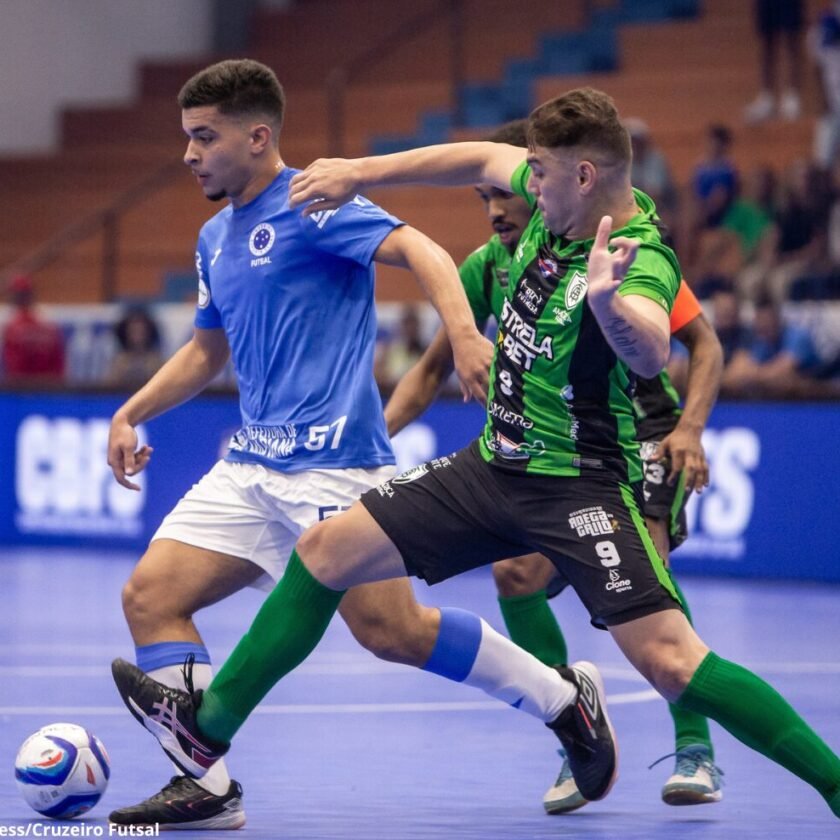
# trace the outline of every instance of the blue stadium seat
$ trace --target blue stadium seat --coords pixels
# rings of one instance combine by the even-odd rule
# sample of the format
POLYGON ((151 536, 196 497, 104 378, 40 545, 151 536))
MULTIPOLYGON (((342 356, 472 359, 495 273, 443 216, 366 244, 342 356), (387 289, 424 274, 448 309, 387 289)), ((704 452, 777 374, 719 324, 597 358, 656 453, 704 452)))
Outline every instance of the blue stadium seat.
POLYGON ((464 86, 461 103, 464 126, 480 128, 496 125, 505 120, 504 111, 499 86, 494 84, 476 83, 470 83, 464 86))
POLYGON ((194 300, 197 292, 197 279, 194 271, 187 272, 167 272, 164 276, 159 300, 163 302, 181 302, 194 300))

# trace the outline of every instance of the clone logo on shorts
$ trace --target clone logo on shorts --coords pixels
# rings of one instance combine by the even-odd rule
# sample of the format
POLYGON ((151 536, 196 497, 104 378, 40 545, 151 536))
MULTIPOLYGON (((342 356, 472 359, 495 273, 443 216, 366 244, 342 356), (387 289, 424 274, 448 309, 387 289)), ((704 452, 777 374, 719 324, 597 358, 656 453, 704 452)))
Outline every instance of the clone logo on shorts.
POLYGON ((272 247, 275 241, 276 236, 274 228, 269 223, 261 223, 252 230, 249 240, 249 249, 255 259, 251 259, 251 267, 256 267, 271 263, 271 258, 266 255, 272 247))

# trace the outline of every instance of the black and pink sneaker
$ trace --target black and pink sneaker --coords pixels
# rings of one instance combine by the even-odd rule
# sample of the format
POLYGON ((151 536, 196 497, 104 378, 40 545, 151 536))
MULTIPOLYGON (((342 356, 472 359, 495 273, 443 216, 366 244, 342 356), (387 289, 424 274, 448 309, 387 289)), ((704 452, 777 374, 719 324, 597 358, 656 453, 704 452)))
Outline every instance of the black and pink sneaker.
POLYGON ((166 754, 190 778, 201 778, 214 763, 228 751, 229 745, 216 742, 206 737, 199 728, 196 717, 201 701, 202 691, 194 691, 192 681, 193 658, 191 654, 185 663, 184 672, 186 691, 166 686, 152 679, 136 666, 122 659, 115 659, 112 664, 112 675, 122 699, 133 716, 150 732, 155 736, 166 754))

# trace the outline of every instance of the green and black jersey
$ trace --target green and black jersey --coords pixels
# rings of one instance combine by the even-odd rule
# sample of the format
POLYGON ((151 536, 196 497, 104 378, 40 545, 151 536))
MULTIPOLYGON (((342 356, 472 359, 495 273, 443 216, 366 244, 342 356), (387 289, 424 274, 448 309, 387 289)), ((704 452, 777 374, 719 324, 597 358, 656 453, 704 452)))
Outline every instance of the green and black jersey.
MULTIPOLYGON (((487 406, 488 418, 479 444, 483 459, 505 470, 560 476, 607 472, 622 481, 636 481, 642 478, 637 444, 631 380, 628 367, 615 356, 585 300, 587 259, 594 240, 569 241, 552 235, 539 212, 535 212, 510 262, 507 293, 502 303, 487 406)), ((653 203, 644 193, 634 191, 640 212, 611 236, 628 236, 642 241, 636 259, 621 287, 620 294, 639 294, 655 300, 670 312, 680 282, 680 268, 674 252, 662 242, 653 203)), ((524 162, 512 177, 512 190, 533 204, 533 198, 525 189, 530 170, 524 162)))
POLYGON ((501 242, 498 235, 494 235, 489 241, 469 255, 459 267, 460 278, 463 285, 471 308, 477 323, 484 325, 492 315, 497 321, 502 310, 502 304, 508 290, 511 254, 501 242))
MULTIPOLYGON (((491 316, 498 322, 509 283, 509 275, 512 255, 500 241, 498 235, 494 235, 490 240, 468 256, 459 267, 460 277, 476 321, 483 326, 491 316)), ((637 378, 634 396, 634 406, 637 418, 637 437, 639 441, 661 440, 674 429, 681 414, 679 395, 674 388, 667 373, 664 369, 658 376, 650 379, 637 378)))
POLYGON ((658 376, 648 379, 638 378, 634 394, 634 405, 637 416, 637 437, 639 441, 659 441, 673 431, 682 412, 679 395, 673 385, 667 372, 663 370, 658 376))

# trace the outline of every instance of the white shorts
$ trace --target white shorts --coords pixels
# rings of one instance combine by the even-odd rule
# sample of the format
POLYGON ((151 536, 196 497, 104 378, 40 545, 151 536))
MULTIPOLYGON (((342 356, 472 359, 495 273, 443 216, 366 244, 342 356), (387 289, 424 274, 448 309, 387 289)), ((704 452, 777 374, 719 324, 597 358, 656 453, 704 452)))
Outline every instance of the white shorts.
POLYGON ((164 519, 151 540, 172 539, 194 546, 245 559, 259 566, 265 573, 252 585, 269 591, 281 577, 293 548, 303 531, 317 522, 335 515, 348 508, 366 491, 393 477, 396 473, 395 467, 336 469, 319 469, 287 474, 258 465, 220 461, 198 483, 192 487, 164 519))

